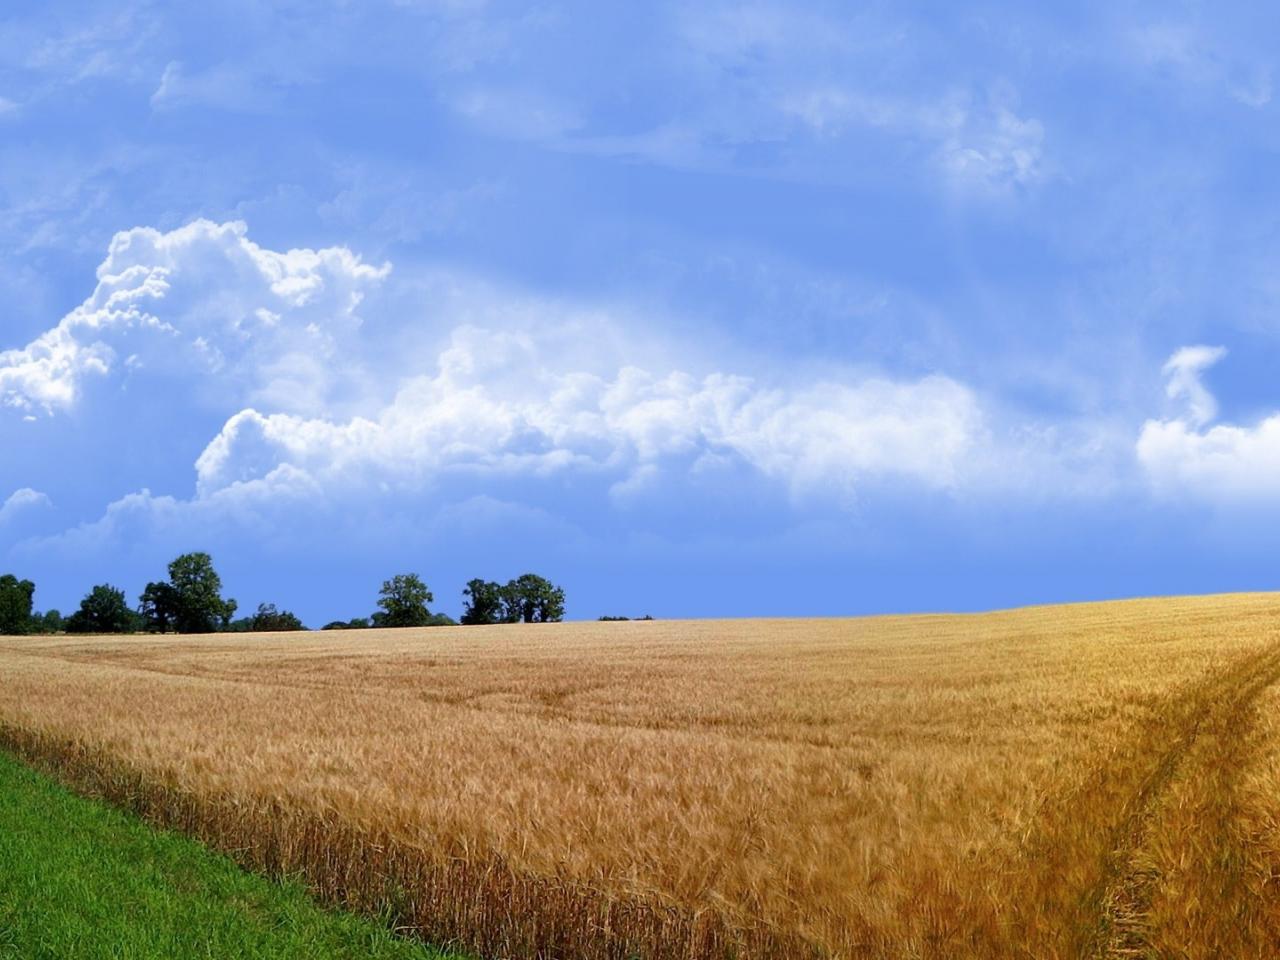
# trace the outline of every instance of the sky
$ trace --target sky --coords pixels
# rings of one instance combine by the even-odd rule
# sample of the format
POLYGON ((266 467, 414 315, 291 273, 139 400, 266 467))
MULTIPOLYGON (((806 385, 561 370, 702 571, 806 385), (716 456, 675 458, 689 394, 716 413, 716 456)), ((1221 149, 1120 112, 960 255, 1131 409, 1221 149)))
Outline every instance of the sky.
POLYGON ((1280 103, 1274 98, 1280 9, 1268 4, 1136 3, 509 3, 466 0, 10 2, 0 16, 0 569, 37 582, 36 607, 72 611, 91 586, 107 581, 134 596, 180 552, 207 550, 243 611, 271 601, 313 624, 369 614, 382 579, 416 570, 435 592, 434 608, 458 616, 464 582, 538 572, 565 586, 569 618, 843 615, 994 607, 1143 595, 1280 587, 1280 103))

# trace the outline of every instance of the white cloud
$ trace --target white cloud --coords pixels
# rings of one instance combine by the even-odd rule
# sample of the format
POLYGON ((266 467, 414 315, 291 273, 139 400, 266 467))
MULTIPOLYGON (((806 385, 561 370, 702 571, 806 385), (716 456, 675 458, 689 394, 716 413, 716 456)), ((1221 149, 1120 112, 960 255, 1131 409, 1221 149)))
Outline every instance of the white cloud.
POLYGON ((15 491, 0 507, 0 526, 5 525, 19 515, 34 509, 46 509, 51 507, 52 503, 47 495, 39 491, 29 488, 25 488, 15 491))
POLYGON ((558 366, 553 353, 534 337, 461 327, 440 357, 436 373, 406 380, 392 403, 373 417, 336 421, 246 410, 231 418, 197 461, 198 494, 204 498, 235 484, 267 477, 283 464, 304 472, 324 486, 385 482, 401 486, 421 485, 442 472, 543 475, 566 470, 586 471, 635 482, 660 466, 692 467, 703 456, 731 456, 798 493, 831 488, 846 493, 865 481, 896 477, 943 489, 955 484, 984 429, 978 402, 967 388, 942 376, 906 382, 870 378, 853 383, 819 382, 796 388, 767 388, 746 377, 722 373, 655 372, 627 365, 607 376, 558 366))
POLYGON ((203 219, 168 233, 142 227, 116 234, 98 271, 96 291, 56 326, 22 348, 0 351, 0 405, 47 413, 73 406, 87 380, 112 374, 123 376, 153 375, 174 378, 220 378, 248 400, 269 402, 285 409, 315 409, 339 372, 343 346, 360 326, 357 309, 366 291, 386 277, 390 267, 367 265, 345 248, 297 249, 281 253, 262 248, 248 239, 244 223, 215 224, 203 219))
POLYGON ((1163 367, 1163 372, 1168 379, 1166 393, 1172 400, 1186 400, 1189 419, 1195 426, 1201 426, 1213 420, 1217 414, 1217 401, 1204 385, 1200 375, 1226 355, 1226 349, 1221 347, 1192 346, 1178 350, 1163 367))
POLYGON ((1201 374, 1225 355, 1223 348, 1199 346, 1178 350, 1163 368, 1168 379, 1167 394, 1173 399, 1186 402, 1185 414, 1168 420, 1149 420, 1144 424, 1137 445, 1137 456, 1156 490, 1167 495, 1185 494, 1212 501, 1230 502, 1280 499, 1280 413, 1269 416, 1252 426, 1221 424, 1208 426, 1217 414, 1217 402, 1201 381, 1201 374))
POLYGON ((271 522, 354 504, 425 503, 437 489, 483 496, 566 476, 583 479, 598 493, 630 506, 685 482, 708 490, 751 472, 791 497, 849 499, 878 484, 913 490, 949 491, 987 486, 990 432, 980 401, 968 387, 943 375, 905 379, 830 369, 816 377, 797 370, 769 382, 700 357, 694 344, 660 342, 620 311, 570 305, 491 290, 451 274, 408 287, 432 311, 429 324, 412 314, 367 336, 355 311, 365 290, 383 280, 390 267, 370 267, 345 248, 272 252, 249 241, 244 225, 201 222, 167 233, 141 228, 115 236, 92 297, 28 347, 0 354, 0 395, 23 412, 73 407, 90 378, 116 378, 146 404, 177 404, 184 391, 207 399, 196 419, 179 407, 165 415, 179 431, 215 412, 223 425, 196 460, 191 497, 135 493, 114 503, 100 520, 68 533, 78 540, 128 539, 130 529, 155 538, 165 530, 270 529, 271 522), (371 385, 354 400, 335 399, 328 380, 352 369, 371 385), (427 340, 437 343, 425 368, 419 354, 427 340), (442 342, 430 326, 453 331, 442 342))

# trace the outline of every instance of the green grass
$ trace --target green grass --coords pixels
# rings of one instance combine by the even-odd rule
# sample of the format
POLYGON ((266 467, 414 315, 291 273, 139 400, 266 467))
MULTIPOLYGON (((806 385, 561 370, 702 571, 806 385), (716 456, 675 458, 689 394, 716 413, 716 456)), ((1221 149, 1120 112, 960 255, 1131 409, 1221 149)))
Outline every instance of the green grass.
POLYGON ((30 960, 142 960, 146 958, 298 958, 376 958, 380 960, 439 960, 447 955, 394 937, 385 927, 364 919, 319 908, 298 884, 277 884, 239 869, 232 861, 178 835, 158 830, 109 806, 77 796, 0 753, 0 958, 30 960))

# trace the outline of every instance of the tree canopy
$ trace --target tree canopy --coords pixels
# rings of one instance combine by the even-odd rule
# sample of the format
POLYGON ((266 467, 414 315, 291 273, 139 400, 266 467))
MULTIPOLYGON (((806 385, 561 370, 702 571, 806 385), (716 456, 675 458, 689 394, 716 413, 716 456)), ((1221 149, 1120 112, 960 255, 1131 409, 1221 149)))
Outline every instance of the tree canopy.
POLYGON ((465 605, 461 620, 464 625, 482 625, 506 622, 506 606, 504 602, 503 588, 499 583, 476 578, 469 581, 464 589, 465 605))
POLYGON ((140 626, 141 617, 130 608, 126 600, 124 591, 106 583, 94 587, 83 599, 78 610, 66 619, 63 625, 67 633, 86 633, 107 634, 132 632, 140 626))
POLYGON ((507 606, 508 622, 557 622, 563 620, 565 597, 564 590, 542 577, 534 574, 524 574, 507 584, 504 590, 504 600, 507 606))
POLYGON ((432 593, 416 573, 398 574, 383 583, 378 604, 380 611, 373 615, 373 625, 377 627, 415 627, 432 625, 432 615, 426 605, 434 601, 432 593))
POLYGON ((32 616, 35 585, 31 580, 20 580, 12 574, 0 575, 0 635, 25 635, 32 630, 32 616))
POLYGON ((140 609, 147 631, 166 632, 172 629, 184 634, 212 632, 229 624, 237 608, 236 601, 221 597, 222 586, 221 579, 214 569, 210 555, 202 552, 183 554, 169 565, 169 581, 149 583, 141 596, 140 609))
POLYGON ((469 581, 463 592, 466 599, 462 623, 470 625, 523 622, 528 623, 561 621, 564 616, 565 591, 543 577, 533 574, 525 574, 503 585, 477 578, 469 581))
POLYGON ((249 620, 249 629, 254 632, 270 632, 301 631, 306 629, 300 619, 290 611, 278 611, 274 603, 264 603, 259 605, 257 611, 249 620))

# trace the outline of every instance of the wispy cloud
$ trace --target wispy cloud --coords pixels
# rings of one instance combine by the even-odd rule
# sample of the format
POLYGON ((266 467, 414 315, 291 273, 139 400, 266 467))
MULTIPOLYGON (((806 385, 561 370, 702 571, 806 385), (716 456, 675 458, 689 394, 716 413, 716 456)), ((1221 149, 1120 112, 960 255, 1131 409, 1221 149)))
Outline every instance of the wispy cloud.
POLYGON ((1193 346, 1176 351, 1165 366, 1168 397, 1186 404, 1184 415, 1166 420, 1149 420, 1144 424, 1137 445, 1137 456, 1157 490, 1166 495, 1184 495, 1224 504, 1263 500, 1280 503, 1280 413, 1264 417, 1254 425, 1210 424, 1217 416, 1217 401, 1202 381, 1202 374, 1227 354, 1222 347, 1193 346))

